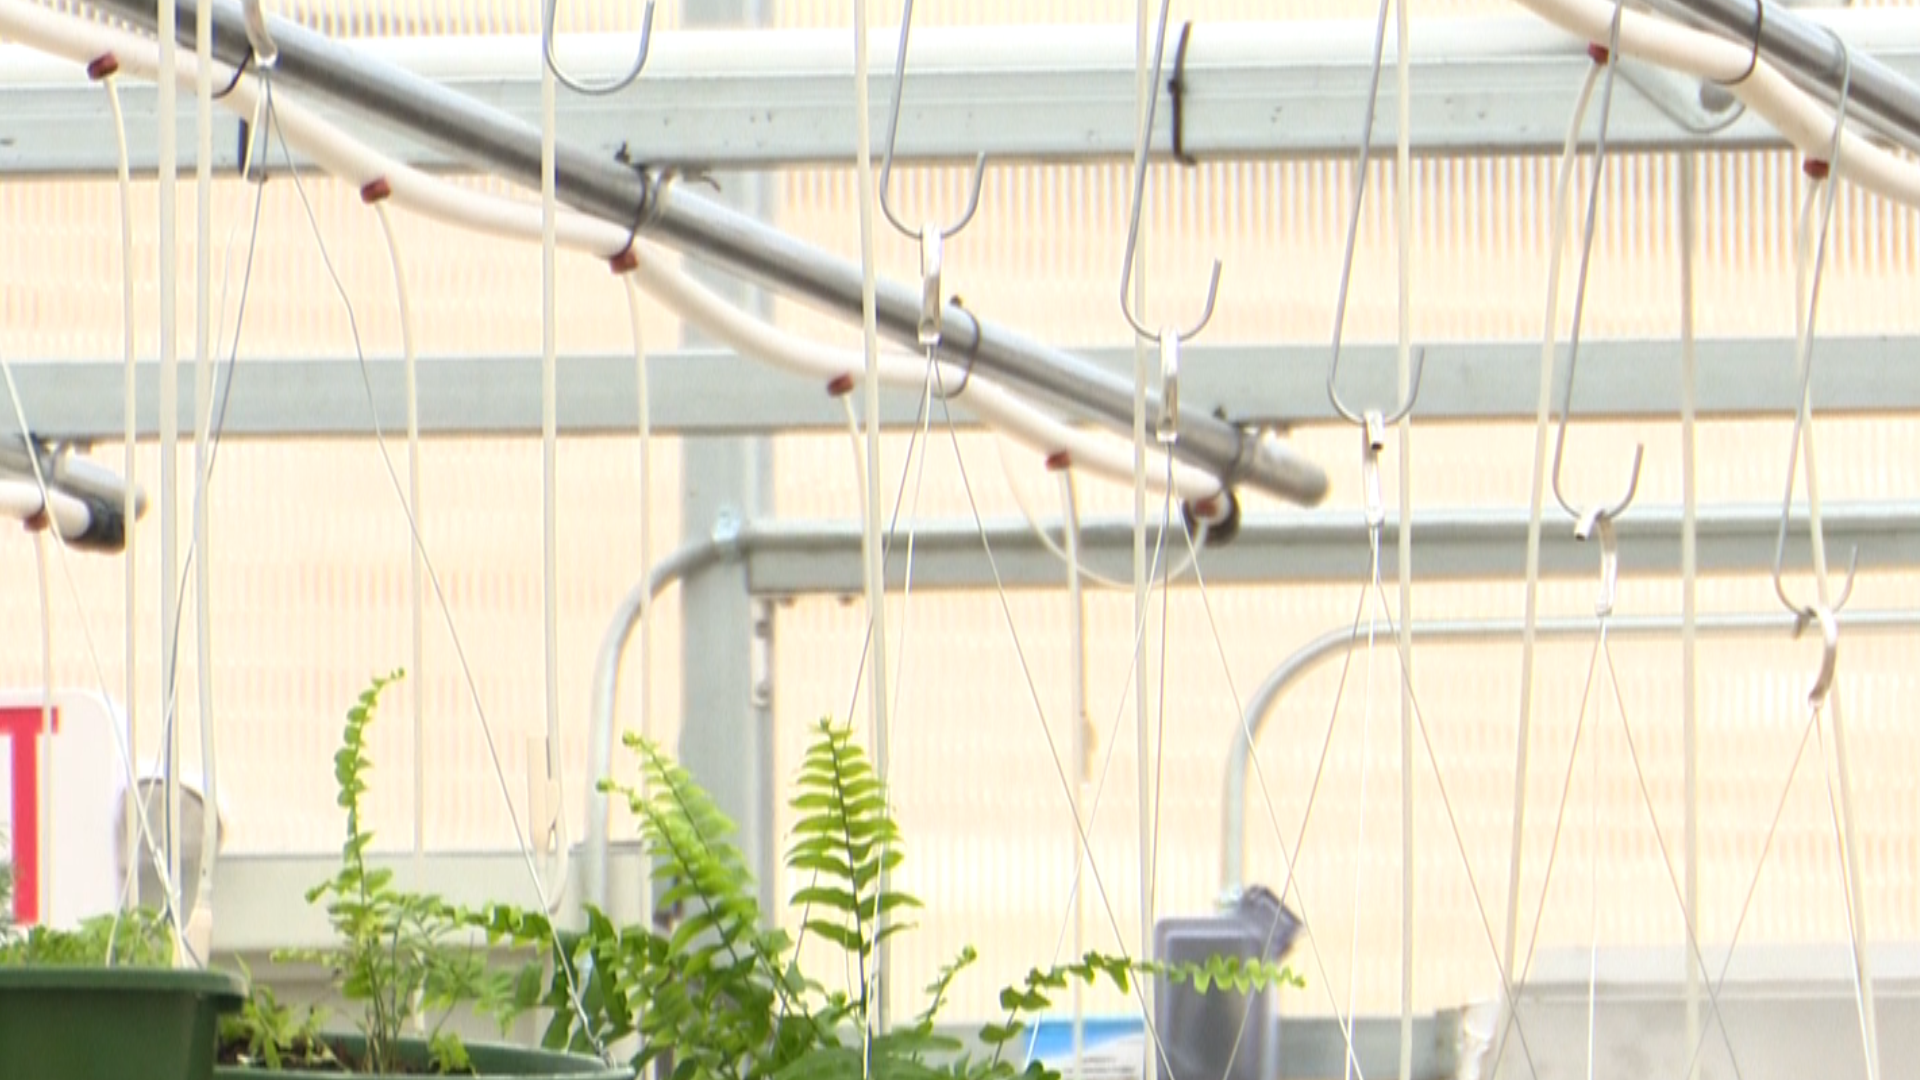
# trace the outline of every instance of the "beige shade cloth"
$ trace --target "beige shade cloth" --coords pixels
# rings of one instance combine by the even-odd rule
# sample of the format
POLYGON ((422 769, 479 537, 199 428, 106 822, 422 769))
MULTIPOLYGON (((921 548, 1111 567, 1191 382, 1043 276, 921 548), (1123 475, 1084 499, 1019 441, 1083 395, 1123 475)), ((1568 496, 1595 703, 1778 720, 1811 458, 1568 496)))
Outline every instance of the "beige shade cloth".
MULTIPOLYGON (((370 675, 410 662, 407 526, 371 441, 235 440, 223 444, 211 496, 213 684, 229 852, 325 851, 339 842, 329 763, 345 709, 370 675)), ((899 665, 893 791, 909 844, 900 884, 928 902, 895 954, 902 1009, 963 942, 981 946, 983 963, 957 989, 952 1016, 989 1017, 996 989, 1054 953, 1073 883, 1065 594, 916 594, 891 600, 889 658, 899 665)), ((1163 913, 1204 911, 1218 886, 1220 770, 1246 695, 1293 648, 1354 619, 1358 587, 1275 584, 1178 590, 1145 631, 1162 797, 1156 905, 1163 913)), ((1228 267, 1208 343, 1327 340, 1351 171, 1342 163, 1263 162, 1152 170, 1146 220, 1151 311, 1196 311, 1208 259, 1228 267)), ((1421 750, 1416 756, 1420 1007, 1486 997, 1497 983, 1478 901, 1498 938, 1505 905, 1520 657, 1508 646, 1420 648, 1417 687, 1460 839, 1421 750)), ((538 440, 466 439, 425 444, 420 518, 515 799, 523 801, 544 719, 538 440)), ((1387 648, 1355 656, 1298 874, 1311 936, 1296 954, 1313 985, 1285 998, 1296 1011, 1344 1009, 1357 925, 1356 1002, 1365 1011, 1398 1006, 1400 737, 1395 660, 1387 648)), ((979 310, 1065 345, 1124 345, 1129 335, 1114 302, 1129 194, 1124 166, 992 168, 978 220, 948 247, 947 285, 979 310)), ((1541 332, 1551 161, 1512 159, 1417 161, 1412 316, 1418 340, 1537 340, 1541 332)), ((1701 695, 1703 934, 1729 935, 1803 724, 1812 645, 1772 640, 1703 645, 1701 695)), ((560 697, 576 837, 592 655, 615 603, 638 576, 642 527, 659 555, 679 539, 679 443, 656 441, 654 501, 640 507, 636 438, 567 439, 559 451, 560 697)), ((0 183, 0 357, 114 360, 120 356, 118 200, 111 184, 0 183)), ((1672 890, 1604 682, 1585 710, 1600 762, 1578 761, 1541 947, 1584 946, 1597 881, 1603 944, 1675 943, 1681 930, 1672 890)), ((1874 935, 1884 941, 1920 935, 1920 806, 1910 638, 1847 641, 1841 661, 1874 935)), ((1792 332, 1792 229, 1802 177, 1792 156, 1759 152, 1702 159, 1701 334, 1777 339, 1792 332)), ((421 353, 428 356, 534 354, 540 345, 539 252, 397 215, 421 353)), ((1088 603, 1092 776, 1112 762, 1091 834, 1100 882, 1087 881, 1087 944, 1111 949, 1138 940, 1139 872, 1128 591, 1100 591, 1088 603)), ((1628 155, 1607 171, 1584 335, 1674 341, 1679 327, 1671 158, 1628 155)), ((268 184, 234 393, 289 356, 354 357, 356 348, 292 183, 268 184)), ((514 838, 441 615, 426 618, 426 844, 433 849, 503 848, 514 838)), ((1820 329, 1827 334, 1914 334, 1915 224, 1911 212, 1847 190, 1837 209, 1820 329)), ((1819 757, 1810 749, 1742 940, 1835 943, 1845 926, 1819 757)), ((860 604, 820 597, 777 608, 774 680, 779 765, 789 772, 812 719, 849 711, 865 619, 860 604)), ((1250 810, 1251 876, 1280 884, 1336 697, 1337 663, 1308 677, 1268 724, 1250 810)), ((1416 509, 1527 504, 1531 424, 1417 426, 1411 478, 1416 509)), ((55 681, 124 695, 124 571, 117 560, 55 556, 50 572, 55 681)), ((967 485, 937 423, 906 520, 1057 510, 1055 481, 1028 452, 961 435, 967 485)), ((1678 644, 1616 644, 1626 714, 1677 875, 1682 807, 1678 644)), ((1521 940, 1531 933, 1591 641, 1541 649, 1521 940)), ((370 356, 399 353, 391 274, 377 226, 351 189, 311 176, 303 183, 370 356)), ((1822 420, 1819 475, 1828 501, 1910 498, 1914 425, 1892 418, 1822 420)), ((1678 502, 1680 431, 1670 422, 1578 427, 1569 439, 1568 486, 1577 493, 1617 491, 1634 441, 1648 446, 1642 505, 1678 502)), ((314 4, 282 9, 332 34, 527 32, 534 4, 314 4)), ((1707 504, 1777 502, 1786 464, 1785 422, 1704 426, 1698 488, 1707 504)), ((773 488, 780 516, 849 519, 862 506, 845 433, 777 437, 773 488)), ((1362 225, 1348 340, 1390 341, 1395 317, 1390 162, 1378 168, 1362 225)), ((784 172, 773 186, 776 224, 846 256, 857 253, 854 179, 847 169, 784 172)), ((559 342, 564 353, 631 351, 624 296, 598 261, 561 259, 559 342)), ((0 535, 0 682, 38 685, 40 611, 32 542, 0 535)), ((369 816, 384 846, 412 843, 411 688, 400 687, 375 731, 369 816)), ((157 521, 139 530, 136 705, 142 750, 156 749, 160 678, 157 521)), ((922 3, 928 24, 1124 19, 1112 4, 922 3)), ((212 226, 229 339, 254 189, 219 182, 212 226)), ((1418 584, 1420 617, 1514 617, 1522 608, 1518 582, 1418 584)), ((678 600, 661 605, 650 693, 658 735, 704 719, 681 709, 678 600)), ((136 190, 136 319, 143 357, 158 352, 155 194, 136 190)), ((1316 427, 1294 439, 1333 479, 1329 507, 1357 506, 1359 470, 1351 431, 1316 427)), ((959 205, 967 171, 907 169, 895 178, 907 211, 959 205)), ((1702 581, 1703 611, 1773 610, 1764 576, 1702 581)), ((1855 606, 1894 609, 1914 602, 1914 575, 1876 566, 1863 576, 1855 606)), ((1622 613, 1677 612, 1678 582, 1628 578, 1622 613)), ((564 27, 626 32, 633 5, 565 2, 564 27)), ((197 682, 188 612, 179 672, 188 757, 197 753, 197 682)), ((851 344, 848 328, 784 300, 776 317, 795 332, 851 344)), ((778 26, 837 26, 844 4, 773 4, 778 26)), ((1543 611, 1591 614, 1592 581, 1546 585, 1543 611)), ((1278 19, 1279 5, 1183 4, 1181 18, 1278 19)), ((1084 481, 1084 512, 1130 513, 1129 487, 1084 481)), ((181 305, 192 312, 192 196, 182 187, 181 305)), ((1368 17, 1370 3, 1284 5, 1288 17, 1368 17)), ((889 274, 911 274, 912 246, 882 231, 879 258, 889 274)), ((882 480, 891 506, 909 439, 891 435, 882 480)), ((682 327, 649 303, 647 344, 671 347, 682 327)), ((1416 15, 1511 14, 1503 4, 1423 4, 1416 15)), ((630 658, 621 721, 637 724, 641 672, 630 658)), ((156 493, 158 456, 149 444, 136 455, 139 481, 156 493)))

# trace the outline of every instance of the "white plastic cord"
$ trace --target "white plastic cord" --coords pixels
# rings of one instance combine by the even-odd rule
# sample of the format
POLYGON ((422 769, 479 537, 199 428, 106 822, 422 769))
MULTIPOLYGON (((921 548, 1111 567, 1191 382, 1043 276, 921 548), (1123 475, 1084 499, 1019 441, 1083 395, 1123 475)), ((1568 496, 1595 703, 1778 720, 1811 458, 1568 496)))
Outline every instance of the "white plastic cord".
MULTIPOLYGON (((423 522, 417 360, 412 313, 400 249, 384 199, 373 204, 387 250, 395 290, 403 356, 408 457, 408 501, 416 522, 423 522)), ((421 549, 409 541, 409 599, 411 630, 411 664, 413 796, 413 851, 416 864, 425 857, 424 821, 426 810, 424 634, 424 575, 421 549)))
MULTIPOLYGON (((1152 784, 1149 689, 1145 627, 1150 593, 1146 537, 1147 476, 1147 386, 1151 356, 1146 341, 1136 334, 1134 340, 1133 456, 1132 461, 1134 530, 1133 541, 1134 621, 1143 629, 1134 642, 1133 666, 1139 862, 1139 899, 1138 956, 1153 959, 1153 887, 1156 870, 1152 860, 1151 838, 1155 816, 1155 792, 1152 784)), ((1152 135, 1144 123, 1157 90, 1149 75, 1149 0, 1136 0, 1136 124, 1140 127, 1142 157, 1152 135)), ((1147 295, 1146 238, 1138 236, 1133 265, 1126 268, 1133 284, 1135 309, 1145 312, 1147 295)), ((1151 1026, 1155 1007, 1152 983, 1141 979, 1140 993, 1143 1013, 1151 1026)), ((1143 1047, 1141 1080, 1157 1080, 1158 1055, 1143 1047)), ((1144 188, 1133 193, 1136 199, 1144 197, 1144 188)))
MULTIPOLYGON (((124 113, 115 74, 102 80, 109 103, 115 137, 121 247, 123 348, 123 480, 122 520, 127 523, 124 532, 124 666, 123 705, 127 747, 137 747, 136 690, 138 624, 136 523, 139 492, 136 467, 137 427, 136 328, 134 312, 134 239, 130 169, 124 113)), ((142 802, 137 796, 137 779, 130 754, 126 763, 130 796, 123 807, 124 870, 123 890, 130 896, 138 879, 138 858, 144 821, 142 802)))
MULTIPOLYGON (((641 572, 644 580, 652 574, 652 496, 650 390, 647 354, 644 338, 639 286, 633 274, 622 274, 633 334, 637 389, 640 527, 639 543, 641 572)), ((640 674, 639 733, 643 739, 652 739, 651 702, 654 687, 652 655, 652 594, 650 588, 642 593, 638 625, 640 674)), ((642 911, 653 911, 652 874, 642 874, 642 911)), ((597 782, 599 778, 589 777, 589 782, 597 782)))
MULTIPOLYGON (((1837 775, 1839 796, 1836 819, 1861 1036, 1868 1080, 1878 1080, 1880 1071, 1876 997, 1868 949, 1867 916, 1855 826, 1850 764, 1840 703, 1839 687, 1833 686, 1824 702, 1836 745, 1832 772, 1823 769, 1831 784, 1837 775)), ((1837 181, 1832 174, 1809 185, 1798 232, 1795 303, 1797 359, 1804 380, 1810 368, 1826 246, 1837 181), (1811 228, 1815 196, 1825 195, 1819 219, 1817 241, 1811 228)), ((1832 598, 1825 547, 1815 448, 1810 379, 1799 405, 1798 426, 1806 462, 1805 474, 1815 586, 1820 607, 1831 612, 1832 598)), ((1845 151, 1834 153, 1828 167, 1838 169, 1845 151)), ((1792 471, 1790 462, 1788 498, 1790 504, 1792 471)), ((1817 714, 1822 703, 1813 703, 1817 714)))
MULTIPOLYGON (((36 587, 40 610, 40 645, 42 682, 40 732, 50 734, 54 731, 53 714, 51 596, 45 533, 37 530, 33 535, 36 575, 36 587)), ((39 849, 49 853, 58 851, 57 838, 51 834, 53 823, 54 771, 45 767, 47 739, 36 738, 23 747, 16 742, 12 754, 34 754, 37 760, 36 773, 45 780, 38 786, 36 811, 37 824, 44 842, 39 849)), ((37 868, 35 906, 43 923, 49 920, 49 904, 57 859, 47 858, 37 868)))
MULTIPOLYGON (((642 580, 650 580, 653 575, 653 411, 647 381, 647 343, 639 317, 639 284, 630 272, 619 276, 626 289, 626 312, 634 325, 634 373, 639 411, 639 571, 642 580)), ((639 605, 639 738, 653 738, 653 590, 642 590, 639 605)), ((653 911, 653 874, 639 874, 641 881, 641 911, 653 911)), ((602 776, 588 776, 588 784, 597 784, 602 776)))
MULTIPOLYGON (((201 772, 207 811, 203 816, 197 904, 211 915, 214 907, 214 877, 218 855, 220 825, 213 684, 211 557, 209 530, 214 388, 217 376, 214 348, 215 320, 212 304, 213 247, 211 238, 212 192, 212 3, 197 4, 195 83, 197 146, 195 168, 196 223, 195 296, 196 403, 195 484, 192 539, 195 604, 196 685, 201 745, 201 772)), ((179 799, 177 778, 169 774, 170 799, 179 799)))
MULTIPOLYGON (((1409 409, 1399 422, 1399 490, 1398 573, 1399 595, 1398 640, 1401 680, 1402 921, 1400 1057, 1399 1080, 1411 1080, 1413 1044, 1413 986, 1415 962, 1414 721, 1412 631, 1412 570, 1411 413, 1409 409)), ((1411 118, 1409 13, 1407 0, 1397 0, 1396 11, 1397 132, 1395 206, 1398 259, 1398 367, 1400 400, 1408 400, 1412 391, 1411 342, 1412 195, 1414 182, 1410 154, 1411 118)))
MULTIPOLYGON (((177 596, 174 586, 180 568, 177 546, 178 409, 177 268, 176 234, 178 146, 176 124, 158 123, 158 217, 160 365, 160 468, 158 523, 160 534, 161 627, 162 687, 165 774, 166 782, 164 839, 166 852, 167 909, 177 912, 179 904, 179 823, 177 781, 179 763, 178 730, 172 719, 177 673, 177 596)), ((178 116, 177 90, 183 72, 179 71, 177 0, 159 0, 158 49, 158 117, 178 116)), ((180 962, 180 947, 176 944, 174 960, 180 962)))
POLYGON ((1571 186, 1579 132, 1602 68, 1592 66, 1579 94, 1566 135, 1554 191, 1548 259, 1546 307, 1537 402, 1536 425, 1528 524, 1519 706, 1516 742, 1515 787, 1509 866, 1504 963, 1507 980, 1515 980, 1520 912, 1521 867, 1523 858, 1540 575, 1540 555, 1547 476, 1548 431, 1551 417, 1561 271, 1571 211, 1571 186))
MULTIPOLYGON (((1698 237, 1696 197, 1697 157, 1688 152, 1679 156, 1679 204, 1678 212, 1681 307, 1681 394, 1682 520, 1681 549, 1682 625, 1681 635, 1684 798, 1685 802, 1685 917, 1690 928, 1699 927, 1700 880, 1698 682, 1697 436, 1696 427, 1697 391, 1696 303, 1694 258, 1698 237)), ((1685 975, 1687 1044, 1700 1043, 1700 970, 1689 961, 1685 975)), ((1683 1080, 1698 1080, 1698 1062, 1694 1062, 1683 1080)))
MULTIPOLYGON (((1756 114, 1768 120, 1786 139, 1803 152, 1826 158, 1833 142, 1833 111, 1798 89, 1766 59, 1754 64, 1749 46, 1675 24, 1630 8, 1623 14, 1617 52, 1701 79, 1721 82, 1756 114)), ((1844 134, 1833 163, 1836 174, 1893 201, 1911 207, 1920 206, 1920 167, 1858 135, 1844 134)), ((1606 41, 1616 5, 1609 0, 1517 0, 1520 4, 1570 33, 1594 41, 1606 41)))
MULTIPOLYGON (((1067 592, 1069 627, 1069 722, 1072 726, 1070 755, 1076 770, 1070 792, 1070 806, 1076 822, 1085 822, 1083 811, 1084 785, 1090 772, 1090 726, 1087 703, 1086 613, 1083 589, 1083 574, 1079 559, 1080 533, 1077 497, 1071 471, 1060 470, 1058 477, 1066 552, 1067 592)), ((1077 884, 1078 876, 1089 855, 1077 828, 1072 839, 1077 880, 1071 896, 1071 956, 1085 955, 1085 896, 1077 884)), ((1085 1028, 1084 987, 1075 979, 1071 990, 1072 1074, 1076 1077, 1085 1076, 1085 1028)))
MULTIPOLYGON (((858 225, 862 282, 862 328, 864 352, 865 458, 863 560, 869 641, 869 737, 875 768, 884 786, 890 771, 887 684, 885 589, 881 527, 883 509, 880 482, 880 351, 877 316, 877 270, 875 248, 877 197, 871 159, 871 131, 869 29, 866 0, 853 0, 854 88, 856 118, 856 167, 858 182, 858 225)), ((863 973, 862 999, 872 998, 862 1033, 862 1076, 869 1076, 872 1067, 871 1040, 876 1032, 887 1030, 889 985, 887 981, 890 954, 885 912, 875 911, 876 943, 873 971, 863 973)), ((883 868, 880 887, 884 890, 887 875, 883 868)))
POLYGON ((555 285, 558 233, 556 84, 554 64, 541 64, 541 170, 542 460, 543 627, 546 739, 544 783, 546 821, 529 822, 539 834, 531 839, 553 852, 550 872, 564 894, 568 857, 559 694, 557 494, 557 322, 555 285))

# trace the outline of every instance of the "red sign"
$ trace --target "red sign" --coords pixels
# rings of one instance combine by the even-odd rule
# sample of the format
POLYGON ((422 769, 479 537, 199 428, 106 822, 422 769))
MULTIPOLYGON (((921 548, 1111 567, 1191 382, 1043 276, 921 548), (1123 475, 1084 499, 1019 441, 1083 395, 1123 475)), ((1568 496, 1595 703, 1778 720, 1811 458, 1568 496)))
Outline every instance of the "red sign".
POLYGON ((38 923, 40 886, 39 845, 40 839, 39 816, 38 736, 58 729, 58 709, 51 710, 51 728, 43 727, 43 708, 29 707, 0 708, 0 739, 11 740, 11 835, 14 882, 14 921, 22 926, 38 923))

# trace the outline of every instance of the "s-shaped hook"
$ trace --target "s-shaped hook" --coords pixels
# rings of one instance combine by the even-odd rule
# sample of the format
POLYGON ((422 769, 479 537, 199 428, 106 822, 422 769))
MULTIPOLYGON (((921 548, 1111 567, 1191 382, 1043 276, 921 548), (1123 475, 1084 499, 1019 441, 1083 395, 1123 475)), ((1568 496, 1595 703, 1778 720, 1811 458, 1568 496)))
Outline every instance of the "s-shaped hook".
POLYGON ((1173 443, 1178 435, 1180 346, 1201 333, 1214 315, 1223 263, 1217 258, 1213 259, 1203 312, 1197 321, 1185 331, 1168 324, 1154 332, 1132 308, 1131 289, 1144 200, 1144 189, 1149 144, 1161 85, 1162 64, 1171 0, 1161 0, 1145 114, 1136 143, 1130 221, 1120 286, 1121 307, 1126 320, 1141 340, 1155 342, 1160 352, 1162 393, 1161 409, 1155 424, 1156 438, 1163 443, 1173 443))
POLYGON ((890 204, 890 182, 901 110, 905 69, 913 12, 913 0, 903 0, 899 42, 894 71, 892 106, 885 152, 879 180, 881 209, 889 224, 907 238, 919 240, 923 286, 922 309, 917 331, 919 343, 930 350, 941 342, 943 306, 941 284, 944 240, 950 239, 968 226, 975 215, 981 198, 987 155, 982 153, 977 156, 966 205, 958 220, 944 227, 928 221, 916 230, 907 225, 890 204))

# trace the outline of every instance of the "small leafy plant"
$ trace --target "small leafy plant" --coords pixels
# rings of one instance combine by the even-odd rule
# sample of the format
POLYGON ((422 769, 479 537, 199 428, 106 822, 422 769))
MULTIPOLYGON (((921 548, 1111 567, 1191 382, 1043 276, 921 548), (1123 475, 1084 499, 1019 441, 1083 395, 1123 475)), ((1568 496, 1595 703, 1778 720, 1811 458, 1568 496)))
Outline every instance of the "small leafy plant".
POLYGON ((234 1063, 245 1066, 261 1066, 274 1071, 289 1069, 316 1069, 339 1066, 339 1062, 321 1031, 321 1013, 313 1006, 301 1011, 281 1004, 271 989, 254 981, 251 972, 242 962, 242 973, 251 989, 239 1013, 221 1018, 221 1041, 229 1048, 234 1063))
MULTIPOLYGON (((949 988, 978 955, 968 947, 928 986, 925 1009, 902 1026, 879 1030, 874 960, 880 942, 912 928, 903 918, 921 904, 887 882, 904 857, 899 829, 891 816, 883 784, 847 727, 822 720, 799 771, 791 804, 799 814, 785 864, 801 884, 789 900, 800 912, 800 934, 832 943, 846 974, 834 989, 801 970, 800 943, 762 921, 750 872, 729 837, 734 826, 686 771, 653 743, 631 736, 625 741, 641 756, 641 786, 604 785, 629 801, 655 869, 656 906, 678 915, 675 925, 615 927, 603 914, 590 910, 584 931, 558 933, 543 914, 495 906, 473 917, 491 937, 546 947, 546 959, 501 988, 493 1006, 504 1018, 534 1007, 552 1010, 544 1041, 549 1048, 594 1049, 637 1036, 636 1070, 661 1063, 673 1080, 934 1080, 1005 1080, 1020 1074, 1012 1056, 1029 1020, 1051 1007, 1054 990, 1107 979, 1124 991, 1143 976, 1246 989, 1300 982, 1289 969, 1264 961, 1216 957, 1204 964, 1170 965, 1091 953, 1076 962, 1030 971, 1022 984, 1001 992, 1002 1018, 979 1029, 980 1056, 935 1028, 949 988)), ((1033 1077, 1058 1077, 1037 1063, 1027 1070, 1033 1077)))
POLYGON ((75 930, 58 929, 42 925, 22 928, 10 925, 0 926, 0 967, 29 966, 91 967, 116 966, 139 967, 168 967, 173 959, 173 935, 164 916, 150 909, 140 908, 117 915, 101 915, 84 920, 75 930))
MULTIPOLYGON (((437 896, 405 892, 393 886, 391 870, 369 866, 366 854, 375 834, 363 827, 361 802, 373 764, 366 755, 367 732, 375 720, 381 691, 405 675, 399 671, 374 679, 347 714, 342 743, 333 760, 339 803, 346 811, 346 831, 338 871, 306 894, 309 904, 324 901, 338 943, 321 950, 288 950, 275 959, 321 964, 331 973, 343 998, 361 1007, 357 1025, 365 1040, 365 1053, 339 1063, 355 1071, 392 1075, 403 1071, 400 1042, 408 1027, 433 1018, 427 1039, 432 1069, 446 1074, 472 1071, 464 1043, 444 1026, 454 1007, 481 999, 485 976, 485 959, 474 946, 457 910, 437 896)), ((298 1017, 260 987, 248 1009, 228 1024, 223 1035, 230 1057, 245 1053, 260 1060, 291 1060, 296 1066, 325 1065, 342 1056, 316 1036, 319 1019, 312 1013, 298 1017)))

